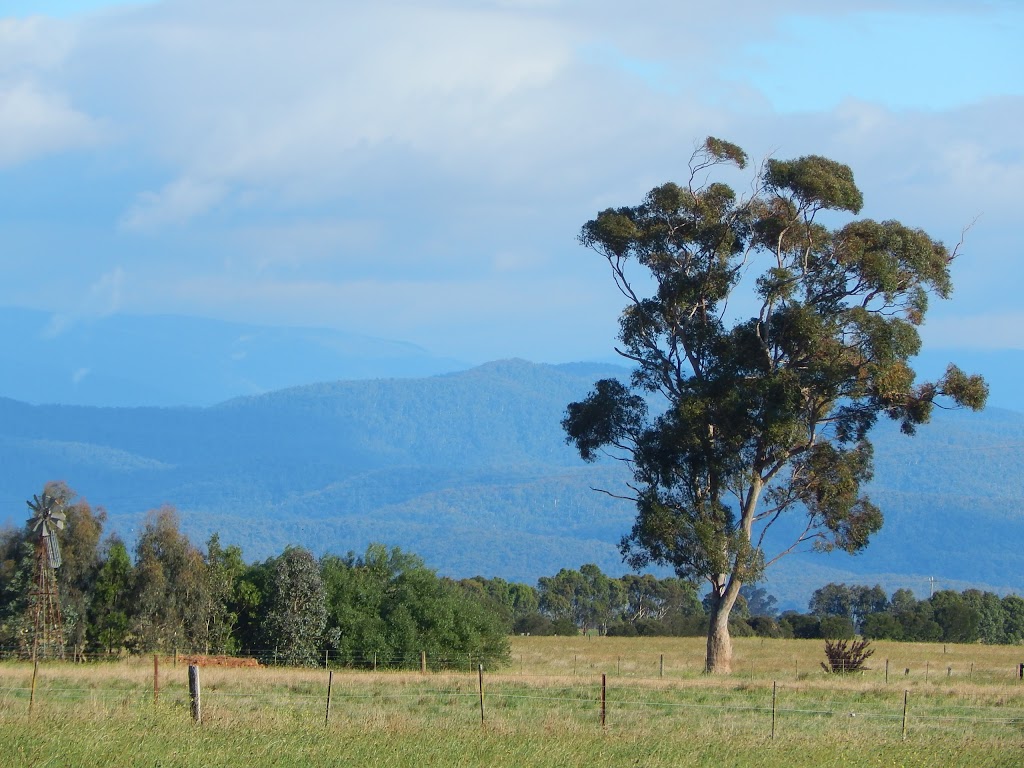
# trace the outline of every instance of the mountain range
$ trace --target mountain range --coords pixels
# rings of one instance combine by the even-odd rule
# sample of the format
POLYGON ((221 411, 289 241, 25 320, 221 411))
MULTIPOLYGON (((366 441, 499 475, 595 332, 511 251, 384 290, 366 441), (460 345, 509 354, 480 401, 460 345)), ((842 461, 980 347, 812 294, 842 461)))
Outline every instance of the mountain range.
MULTIPOLYGON (((634 517, 629 503, 592 489, 623 489, 623 468, 613 462, 587 465, 566 444, 559 424, 567 404, 584 396, 596 378, 628 375, 625 368, 595 362, 548 366, 510 359, 438 376, 337 381, 285 388, 200 407, 108 407, 36 404, 0 398, 0 498, 5 499, 0 521, 19 525, 27 513, 21 504, 50 480, 62 480, 109 515, 107 527, 131 543, 149 510, 170 504, 179 511, 183 529, 199 544, 216 530, 224 543, 239 543, 247 560, 264 559, 293 543, 318 553, 360 551, 373 540, 416 553, 445 576, 485 575, 532 583, 540 576, 592 562, 613 576, 626 572, 616 547, 634 517)), ((905 586, 925 596, 930 588, 978 588, 1023 592, 1024 490, 1012 480, 1024 460, 1024 413, 992 407, 981 413, 941 411, 912 438, 886 422, 875 429, 876 475, 869 491, 886 514, 886 524, 863 555, 795 553, 770 570, 765 586, 786 606, 804 608, 812 590, 830 581, 881 584, 889 591, 905 586)))

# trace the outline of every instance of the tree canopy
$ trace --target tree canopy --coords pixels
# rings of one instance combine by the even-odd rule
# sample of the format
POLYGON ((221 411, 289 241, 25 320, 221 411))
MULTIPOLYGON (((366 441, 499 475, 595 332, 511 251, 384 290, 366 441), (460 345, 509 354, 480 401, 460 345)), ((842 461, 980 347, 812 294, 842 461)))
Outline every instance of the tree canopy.
POLYGON ((957 254, 924 232, 893 221, 856 220, 830 227, 843 214, 858 214, 864 202, 849 167, 818 155, 763 163, 748 196, 739 196, 729 185, 711 179, 724 165, 747 166, 747 154, 734 144, 710 137, 692 156, 687 183, 657 186, 638 206, 607 209, 582 227, 580 242, 605 258, 626 304, 620 319, 618 352, 636 365, 628 385, 612 378, 598 381, 587 398, 569 405, 562 426, 586 461, 608 454, 625 462, 633 474, 630 497, 638 509, 635 524, 621 545, 627 561, 637 568, 653 563, 673 566, 680 577, 708 582, 712 597, 707 670, 728 672, 732 658, 727 619, 744 583, 756 581, 767 565, 801 544, 856 553, 882 525, 882 513, 860 489, 872 476, 871 428, 881 416, 897 420, 908 435, 927 420, 937 400, 979 409, 988 394, 983 380, 950 365, 938 381, 917 383, 909 361, 921 348, 919 333, 931 296, 947 298, 951 290, 949 266, 957 254), (778 551, 765 552, 766 533, 786 511, 803 511, 803 529, 778 551))

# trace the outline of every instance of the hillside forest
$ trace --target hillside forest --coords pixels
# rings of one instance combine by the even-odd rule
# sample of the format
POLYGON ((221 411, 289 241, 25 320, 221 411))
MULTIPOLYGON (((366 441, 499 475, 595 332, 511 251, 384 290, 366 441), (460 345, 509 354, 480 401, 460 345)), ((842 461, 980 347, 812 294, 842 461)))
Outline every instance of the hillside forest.
MULTIPOLYGON (((632 574, 613 579, 592 563, 539 578, 535 586, 480 576, 458 580, 440 577, 416 555, 374 543, 362 554, 313 556, 308 550, 292 546, 262 561, 247 563, 238 545, 223 545, 216 533, 200 549, 180 530, 177 512, 169 507, 151 511, 131 552, 117 534, 104 534, 105 512, 94 509, 63 483, 52 483, 44 491, 62 502, 67 524, 60 536, 63 558, 58 577, 65 646, 69 655, 92 658, 144 652, 227 654, 255 657, 266 663, 317 665, 325 659, 352 666, 416 666, 423 651, 437 664, 465 663, 467 658, 494 665, 508 660, 508 634, 576 634, 678 636, 705 634, 707 627, 707 599, 701 601, 694 586, 677 578, 632 574)), ((1024 599, 971 589, 960 593, 944 589, 920 600, 904 588, 888 596, 880 586, 829 584, 815 590, 806 613, 777 610, 777 600, 759 585, 746 585, 730 628, 736 636, 849 638, 855 636, 895 640, 1001 643, 1024 643, 1024 599)), ((0 531, 0 653, 24 657, 32 644, 32 579, 36 538, 27 526, 0 531)))

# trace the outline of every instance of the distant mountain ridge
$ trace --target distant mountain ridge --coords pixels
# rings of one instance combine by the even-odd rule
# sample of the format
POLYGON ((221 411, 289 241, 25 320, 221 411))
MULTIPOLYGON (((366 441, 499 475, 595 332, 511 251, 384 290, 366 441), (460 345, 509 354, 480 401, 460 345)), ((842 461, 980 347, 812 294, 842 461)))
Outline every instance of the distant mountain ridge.
MULTIPOLYGON (((114 314, 86 317, 0 306, 0 395, 28 403, 124 407, 210 406, 234 398, 268 393, 313 382, 423 377, 467 370, 472 365, 467 362, 434 354, 414 344, 329 329, 254 325, 187 316, 114 314)), ((991 386, 990 405, 1024 412, 1024 349, 947 349, 926 347, 913 365, 923 378, 933 379, 941 375, 950 360, 969 372, 983 374, 991 386)))
MULTIPOLYGON (((0 499, 5 499, 0 520, 21 525, 24 501, 50 480, 64 480, 93 504, 109 510, 109 527, 131 542, 147 510, 169 503, 180 511, 184 528, 198 543, 217 530, 224 542, 241 544, 247 559, 262 559, 294 543, 319 553, 358 551, 374 540, 415 552, 443 574, 463 577, 476 574, 528 581, 592 561, 613 575, 625 572, 616 545, 633 520, 631 504, 594 491, 592 487, 621 490, 626 477, 617 463, 585 465, 565 443, 560 424, 567 403, 584 396, 597 378, 628 375, 625 368, 599 364, 540 365, 512 359, 427 378, 334 381, 237 398, 210 407, 134 408, 34 405, 0 398, 0 499)), ((796 554, 769 572, 768 586, 783 602, 803 607, 811 590, 830 580, 857 580, 927 590, 930 575, 940 588, 972 584, 992 589, 1024 591, 1024 491, 1013 481, 1024 459, 1024 414, 994 408, 980 414, 941 411, 911 439, 901 435, 892 423, 876 428, 876 477, 870 493, 886 513, 886 526, 862 556, 796 554)))

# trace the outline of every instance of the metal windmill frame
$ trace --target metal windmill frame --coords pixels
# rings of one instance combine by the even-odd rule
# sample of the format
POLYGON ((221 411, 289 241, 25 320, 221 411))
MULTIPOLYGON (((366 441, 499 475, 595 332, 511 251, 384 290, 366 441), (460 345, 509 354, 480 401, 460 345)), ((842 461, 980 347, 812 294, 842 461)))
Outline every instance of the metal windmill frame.
POLYGON ((33 581, 29 589, 29 609, 32 614, 32 660, 45 657, 64 659, 65 641, 56 572, 62 562, 56 532, 64 528, 66 517, 57 499, 44 492, 41 497, 35 494, 32 501, 25 502, 34 513, 27 523, 32 532, 38 536, 35 544, 33 581))

